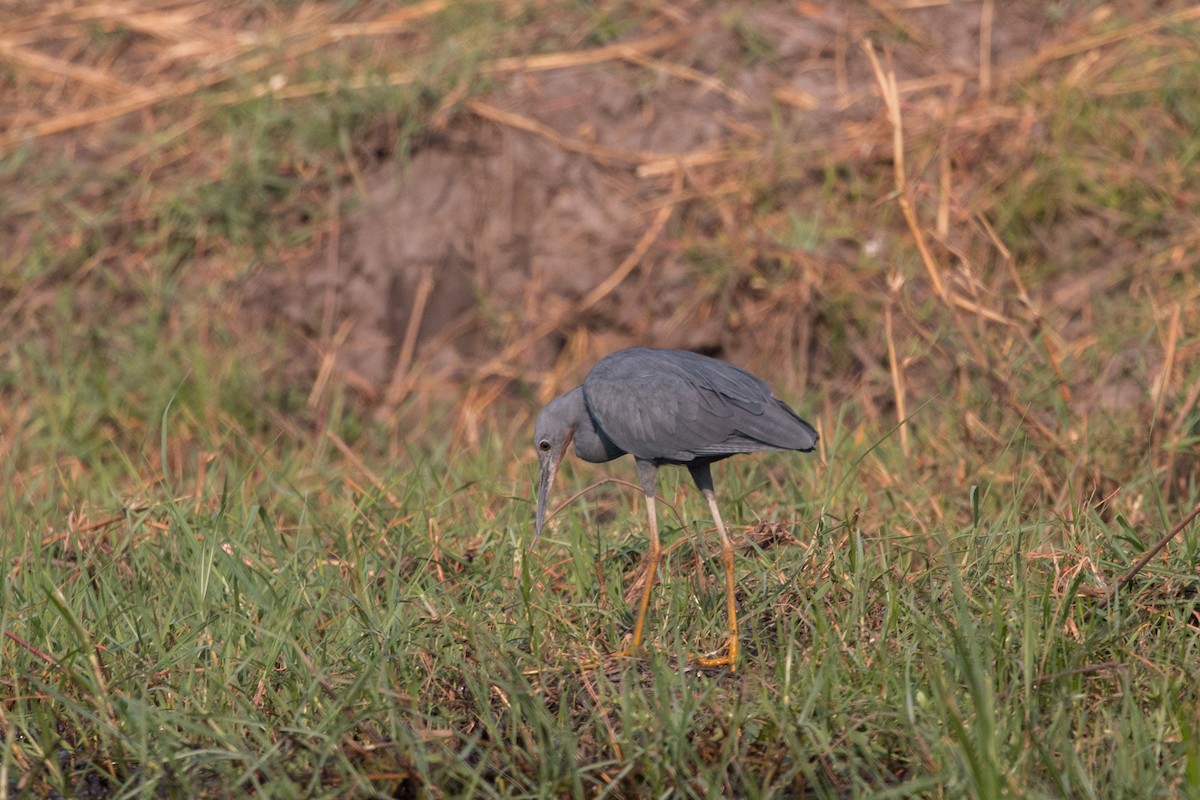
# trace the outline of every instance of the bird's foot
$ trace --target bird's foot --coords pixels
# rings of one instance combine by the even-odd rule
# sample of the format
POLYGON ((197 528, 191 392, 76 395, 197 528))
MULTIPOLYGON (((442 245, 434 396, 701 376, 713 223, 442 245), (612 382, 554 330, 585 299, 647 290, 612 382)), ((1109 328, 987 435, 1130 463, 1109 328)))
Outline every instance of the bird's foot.
POLYGON ((724 655, 711 657, 695 656, 696 663, 703 667, 709 668, 727 666, 731 672, 735 672, 737 668, 737 662, 739 651, 739 644, 737 638, 731 638, 729 642, 724 655))
POLYGON ((629 646, 610 654, 609 659, 612 660, 630 658, 634 657, 638 649, 637 647, 629 646))
MULTIPOLYGON (((569 668, 579 670, 593 670, 603 668, 611 659, 625 655, 625 652, 604 658, 596 658, 575 662, 569 668)), ((522 670, 522 674, 527 677, 539 677, 545 673, 561 671, 562 665, 552 667, 550 666, 529 668, 522 670)))

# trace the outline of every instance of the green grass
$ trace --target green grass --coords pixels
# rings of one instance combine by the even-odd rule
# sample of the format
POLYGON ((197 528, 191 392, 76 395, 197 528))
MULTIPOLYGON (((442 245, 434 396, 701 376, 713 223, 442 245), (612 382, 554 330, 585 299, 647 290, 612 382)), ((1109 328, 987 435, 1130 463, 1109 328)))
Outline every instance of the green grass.
MULTIPOLYGON (((695 536, 704 504, 675 479, 663 482, 668 500, 680 491, 687 532, 668 522, 664 541, 695 537, 668 557, 651 609, 644 655, 608 662, 633 622, 621 586, 640 559, 640 526, 623 488, 590 499, 617 514, 601 523, 583 508, 566 508, 550 535, 531 549, 526 473, 514 485, 495 476, 502 449, 419 463, 389 486, 400 506, 344 487, 345 467, 309 463, 300 443, 274 455, 225 453, 205 468, 164 479, 104 526, 45 527, 46 514, 11 516, 2 558, 8 566, 1 605, 6 652, 4 717, 8 778, 72 795, 89 779, 125 793, 220 797, 236 790, 286 797, 409 793, 435 785, 451 796, 676 795, 693 796, 1179 796, 1197 792, 1195 599, 1185 588, 1198 545, 1194 533, 1151 571, 1150 587, 1102 610, 1076 590, 1089 579, 1084 563, 1106 570, 1122 562, 1110 524, 1086 511, 1059 523, 1029 515, 1010 499, 986 497, 973 512, 969 493, 939 499, 945 515, 967 520, 920 537, 907 511, 872 501, 851 462, 859 453, 833 430, 831 464, 772 456, 771 473, 793 477, 778 496, 753 460, 723 470, 719 479, 731 518, 750 519, 761 502, 783 523, 783 540, 740 548, 738 571, 745 654, 738 672, 696 670, 686 656, 720 644, 724 624, 712 537, 695 536), (854 527, 829 509, 863 505, 854 527), (578 666, 599 656, 601 668, 578 666)), ((73 486, 71 495, 100 497, 112 482, 102 473, 96 485, 73 486)), ((904 468, 890 438, 872 456, 904 468)), ((564 476, 563 493, 594 476, 564 476)), ((167 413, 164 446, 171 447, 172 415, 167 413)))
MULTIPOLYGON (((477 65, 491 56, 606 43, 641 29, 628 5, 501 12, 492 4, 453 7, 418 31, 428 70, 414 85, 347 91, 289 102, 201 94, 194 129, 206 147, 162 134, 132 166, 109 171, 103 158, 75 168, 47 141, 19 147, 0 168, 6 234, 0 308, 0 797, 795 797, 1200 798, 1200 533, 1191 525, 1108 606, 1095 597, 1199 500, 1196 324, 1183 308, 1171 381, 1157 394, 1173 305, 1191 299, 1200 271, 1186 236, 1197 214, 1195 141, 1170 131, 1196 117, 1196 58, 1165 62, 1160 37, 1106 63, 1093 83, 1064 80, 1086 53, 1003 97, 1037 117, 1028 139, 1000 126, 972 197, 1016 257, 1045 326, 1030 322, 984 236, 968 230, 958 251, 936 251, 956 291, 1017 322, 990 323, 934 298, 892 198, 890 163, 772 161, 735 196, 699 197, 680 209, 669 237, 736 336, 772 338, 745 320, 796 321, 798 296, 813 315, 814 372, 804 394, 780 388, 823 432, 820 452, 743 458, 716 467, 717 488, 734 537, 743 656, 736 671, 697 668, 690 656, 720 647, 726 630, 720 564, 705 505, 680 470, 664 470, 660 488, 665 556, 639 655, 612 660, 631 634, 646 533, 639 491, 603 482, 561 511, 537 543, 532 537, 534 387, 527 384, 485 409, 477 440, 446 424, 456 410, 414 400, 384 424, 339 380, 310 398, 313 367, 273 321, 247 317, 239 298, 255 273, 301 262, 374 161, 405 153, 447 96, 487 84, 477 65), (890 303, 910 416, 908 453, 899 438, 882 316, 890 303), (1127 80, 1140 52, 1159 84, 1117 96, 1088 93, 1127 80), (832 256, 839 242, 883 241, 882 255, 832 256), (1059 230, 1091 232, 1090 249, 1113 249, 1113 261, 1092 259, 1059 230), (1095 277, 1079 298, 1053 303, 1064 282, 1095 277), (1111 220, 1115 231, 1072 223, 1111 220), (1130 273, 1104 279, 1113 262, 1130 273)), ((294 64, 293 82, 358 76, 366 45, 294 64)), ((597 467, 566 461, 552 506, 605 477, 633 480, 631 462, 597 467)), ((750 67, 779 62, 772 33, 729 15, 750 67)), ((96 32, 93 48, 131 46, 129 31, 96 32)), ((106 133, 118 156, 139 139, 120 127, 106 133)), ((775 384, 779 364, 754 365, 775 384)))

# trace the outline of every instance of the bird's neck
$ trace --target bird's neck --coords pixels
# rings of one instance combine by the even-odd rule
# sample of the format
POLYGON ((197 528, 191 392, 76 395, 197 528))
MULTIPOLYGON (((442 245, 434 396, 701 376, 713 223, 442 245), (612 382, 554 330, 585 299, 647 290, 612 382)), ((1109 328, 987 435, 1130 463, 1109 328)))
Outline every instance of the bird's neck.
POLYGON ((624 455, 625 451, 612 442, 598 427, 588 411, 582 385, 558 398, 555 402, 565 404, 569 409, 569 417, 572 421, 575 430, 573 439, 575 452, 580 459, 592 463, 603 463, 624 455))

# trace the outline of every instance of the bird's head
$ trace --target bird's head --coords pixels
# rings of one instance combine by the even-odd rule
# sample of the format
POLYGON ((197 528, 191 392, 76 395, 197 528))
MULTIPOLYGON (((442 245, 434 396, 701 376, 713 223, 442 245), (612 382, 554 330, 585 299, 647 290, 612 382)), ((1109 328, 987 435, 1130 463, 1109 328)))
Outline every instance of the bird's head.
POLYGON ((559 466, 574 435, 576 427, 567 403, 561 402, 565 395, 547 405, 539 415, 535 427, 534 445, 537 453, 541 472, 539 484, 536 517, 536 536, 540 536, 541 531, 545 523, 549 493, 559 466))

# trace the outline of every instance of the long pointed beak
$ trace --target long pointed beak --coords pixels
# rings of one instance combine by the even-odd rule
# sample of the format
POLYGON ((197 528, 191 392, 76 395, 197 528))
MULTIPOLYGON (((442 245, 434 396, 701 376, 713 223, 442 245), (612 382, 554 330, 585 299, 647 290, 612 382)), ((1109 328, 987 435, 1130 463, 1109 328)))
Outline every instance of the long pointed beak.
POLYGON ((556 448, 546 453, 539 453, 539 460, 541 471, 538 493, 535 534, 535 541, 538 539, 546 521, 549 494, 559 467, 564 456, 573 439, 575 429, 571 429, 556 448))
POLYGON ((535 540, 539 537, 546 520, 548 497, 562 456, 558 458, 547 458, 542 460, 538 493, 535 534, 535 540))

